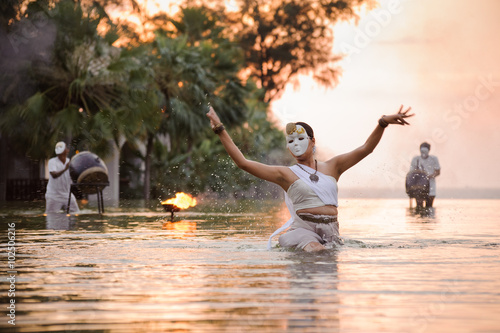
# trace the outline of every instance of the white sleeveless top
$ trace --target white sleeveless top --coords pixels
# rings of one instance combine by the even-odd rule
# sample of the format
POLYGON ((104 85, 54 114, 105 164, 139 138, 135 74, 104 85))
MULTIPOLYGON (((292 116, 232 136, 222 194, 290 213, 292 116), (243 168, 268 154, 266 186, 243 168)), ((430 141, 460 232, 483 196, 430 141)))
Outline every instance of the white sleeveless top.
POLYGON ((291 217, 286 223, 272 234, 269 238, 267 248, 271 249, 272 246, 271 241, 273 237, 290 227, 294 220, 299 219, 296 213, 297 210, 308 208, 313 208, 328 205, 333 205, 338 207, 338 188, 335 178, 316 171, 308 166, 302 165, 302 168, 306 169, 309 173, 301 169, 298 165, 294 165, 289 168, 300 178, 293 183, 292 183, 285 194, 285 201, 289 210, 291 217), (318 182, 312 182, 309 177, 314 172, 319 178, 318 182), (309 207, 304 207, 308 205, 313 205, 309 207))
MULTIPOLYGON (((293 204, 295 211, 308 208, 313 208, 320 207, 326 205, 308 184, 304 180, 300 178, 291 184, 287 191, 287 194, 291 200, 293 204)), ((327 185, 333 193, 332 199, 328 205, 338 206, 336 179, 330 176, 325 177, 331 178, 332 182, 327 185)))

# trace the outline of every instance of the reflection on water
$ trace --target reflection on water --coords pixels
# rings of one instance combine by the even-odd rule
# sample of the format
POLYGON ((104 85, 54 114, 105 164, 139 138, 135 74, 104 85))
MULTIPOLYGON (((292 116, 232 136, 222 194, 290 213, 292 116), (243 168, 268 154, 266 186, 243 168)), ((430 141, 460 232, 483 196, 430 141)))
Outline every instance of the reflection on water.
POLYGON ((436 209, 435 207, 431 207, 427 208, 423 207, 425 208, 407 208, 408 215, 421 219, 421 222, 430 222, 435 220, 436 216, 436 209))
POLYGON ((195 232, 197 229, 197 224, 195 221, 181 220, 175 222, 169 221, 163 222, 162 229, 165 230, 174 231, 173 237, 182 239, 186 237, 192 237, 196 236, 195 232))
POLYGON ((47 213, 46 216, 46 229, 61 230, 69 230, 73 229, 75 225, 77 220, 75 216, 59 213, 47 213))
MULTIPOLYGON (((92 214, 47 216, 30 214, 2 215, 3 222, 16 222, 17 265, 16 298, 16 330, 30 332, 52 331, 167 332, 184 331, 207 332, 416 332, 475 331, 494 332, 499 330, 500 302, 500 233, 498 200, 440 200, 431 214, 422 214, 408 208, 406 200, 344 200, 339 216, 344 246, 313 254, 276 248, 266 252, 267 237, 287 218, 283 205, 257 203, 241 211, 207 209, 177 213, 178 221, 169 221, 169 214, 162 212, 114 212, 101 215, 92 214)), ((11 328, 3 319, 0 329, 11 328)), ((6 233, 1 233, 2 244, 6 244, 6 233)), ((3 280, 0 286, 4 292, 8 286, 3 280)))
POLYGON ((338 265, 337 250, 333 249, 318 253, 313 254, 303 253, 293 253, 287 258, 291 261, 286 267, 288 274, 287 278, 288 286, 282 286, 290 290, 290 303, 286 305, 295 311, 290 314, 285 326, 287 331, 304 332, 312 328, 329 332, 337 330, 340 326, 339 317, 340 299, 338 291, 338 265))
POLYGON ((434 228, 435 224, 439 223, 439 214, 434 206, 431 208, 425 208, 421 209, 413 208, 407 208, 406 219, 406 223, 411 223, 420 224, 420 228, 430 229, 434 228))

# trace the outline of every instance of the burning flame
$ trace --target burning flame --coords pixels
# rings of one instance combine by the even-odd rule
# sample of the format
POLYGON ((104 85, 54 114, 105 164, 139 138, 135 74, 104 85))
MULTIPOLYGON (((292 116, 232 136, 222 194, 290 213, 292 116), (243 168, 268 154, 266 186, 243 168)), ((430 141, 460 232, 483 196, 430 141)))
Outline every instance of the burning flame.
POLYGON ((197 203, 196 199, 194 198, 190 195, 182 192, 177 192, 175 198, 171 198, 161 202, 162 205, 171 204, 181 209, 185 209, 190 207, 194 207, 197 203))

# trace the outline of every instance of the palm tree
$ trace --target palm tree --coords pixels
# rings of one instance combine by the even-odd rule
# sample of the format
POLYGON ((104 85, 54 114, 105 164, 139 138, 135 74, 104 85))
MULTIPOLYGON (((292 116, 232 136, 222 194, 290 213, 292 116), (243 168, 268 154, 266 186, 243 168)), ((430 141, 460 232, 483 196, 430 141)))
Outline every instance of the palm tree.
MULTIPOLYGON (((95 4, 84 11, 81 5, 70 0, 61 0, 47 14, 47 23, 43 29, 53 33, 53 43, 33 56, 21 71, 14 73, 14 77, 29 76, 37 90, 22 103, 13 106, 3 114, 0 123, 2 130, 18 144, 20 149, 35 158, 48 158, 51 154, 52 143, 60 139, 71 139, 81 149, 89 149, 100 155, 106 156, 111 150, 110 142, 118 143, 121 136, 131 137, 142 128, 142 119, 152 119, 160 114, 155 109, 157 95, 151 90, 152 76, 139 60, 137 52, 113 47, 113 43, 118 37, 116 29, 101 6, 95 4), (98 32, 98 27, 107 29, 103 35, 98 32)), ((30 20, 34 13, 43 13, 43 7, 34 2, 28 6, 25 21, 30 20)))
MULTIPOLYGON (((162 94, 162 106, 163 118, 157 131, 148 135, 147 154, 153 152, 153 137, 159 134, 168 135, 172 144, 172 149, 177 156, 185 156, 185 174, 191 174, 193 164, 190 158, 196 145, 202 142, 207 133, 208 125, 205 114, 210 103, 218 110, 225 124, 229 126, 240 123, 245 119, 246 106, 245 101, 248 91, 237 75, 242 66, 241 50, 223 36, 223 30, 217 26, 217 19, 203 8, 183 8, 178 19, 152 18, 155 23, 165 26, 168 21, 174 25, 172 30, 158 29, 155 34, 155 38, 150 45, 152 49, 152 59, 157 87, 162 94)), ((146 177, 146 188, 148 182, 146 177)))
POLYGON ((209 102, 213 105, 221 115, 223 121, 228 125, 240 123, 244 118, 245 108, 244 98, 248 92, 238 76, 243 61, 241 49, 224 36, 224 29, 217 25, 218 20, 216 14, 205 8, 183 8, 178 19, 168 19, 175 27, 171 30, 158 30, 153 44, 154 48, 156 81, 165 98, 165 104, 166 122, 162 128, 175 138, 194 138, 198 136, 200 131, 206 128, 206 119, 205 114, 209 102))

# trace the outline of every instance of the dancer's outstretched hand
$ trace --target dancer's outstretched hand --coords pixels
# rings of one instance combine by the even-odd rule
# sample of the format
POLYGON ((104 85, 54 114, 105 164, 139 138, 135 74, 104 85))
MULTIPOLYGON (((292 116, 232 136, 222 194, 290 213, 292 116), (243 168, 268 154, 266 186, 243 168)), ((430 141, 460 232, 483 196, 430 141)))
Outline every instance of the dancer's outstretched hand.
POLYGON ((221 123, 220 119, 215 111, 211 105, 209 108, 209 110, 206 115, 210 120, 210 121, 212 128, 221 123))
POLYGON ((412 107, 408 107, 404 112, 403 110, 403 106, 402 104, 397 114, 389 115, 384 115, 382 118, 389 124, 409 125, 409 123, 404 119, 410 117, 411 117, 415 115, 414 113, 410 114, 408 114, 412 107))

